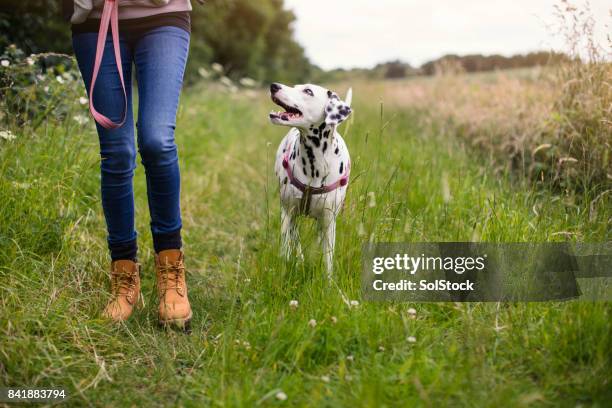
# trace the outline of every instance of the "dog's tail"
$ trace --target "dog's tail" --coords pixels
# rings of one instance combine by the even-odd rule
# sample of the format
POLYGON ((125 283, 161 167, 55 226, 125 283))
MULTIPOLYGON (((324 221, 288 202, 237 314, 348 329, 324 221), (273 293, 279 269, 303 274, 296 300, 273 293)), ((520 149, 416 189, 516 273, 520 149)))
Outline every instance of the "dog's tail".
POLYGON ((348 89, 344 102, 350 107, 352 102, 352 87, 348 89))

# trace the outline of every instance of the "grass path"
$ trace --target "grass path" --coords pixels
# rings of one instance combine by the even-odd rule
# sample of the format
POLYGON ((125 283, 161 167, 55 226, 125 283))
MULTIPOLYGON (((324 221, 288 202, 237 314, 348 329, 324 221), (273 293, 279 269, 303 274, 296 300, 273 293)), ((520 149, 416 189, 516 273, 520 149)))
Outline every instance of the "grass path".
POLYGON ((353 158, 353 176, 344 213, 339 220, 336 265, 336 288, 325 281, 311 221, 301 225, 308 261, 289 265, 278 258, 278 199, 272 168, 274 152, 285 130, 268 125, 265 117, 270 105, 262 95, 254 99, 214 95, 196 87, 185 94, 179 116, 178 137, 183 182, 182 199, 190 291, 195 317, 192 336, 157 330, 151 246, 142 165, 137 169, 136 188, 144 294, 148 306, 122 327, 112 327, 97 317, 107 298, 107 257, 98 191, 97 142, 90 126, 84 129, 68 124, 21 137, 0 149, 0 384, 68 387, 72 405, 109 406, 293 405, 304 406, 437 406, 444 404, 465 406, 604 405, 611 399, 611 307, 604 303, 488 304, 365 304, 350 308, 342 301, 338 288, 359 301, 360 247, 366 241, 542 241, 570 239, 585 241, 610 241, 610 206, 601 201, 589 207, 588 197, 554 196, 493 172, 482 158, 439 132, 419 128, 416 113, 382 110, 375 96, 356 93, 355 117, 343 130, 353 158), (407 307, 417 308, 417 320, 409 319, 407 307), (280 390, 288 396, 286 402, 275 398, 280 390), (292 299, 300 301, 296 311, 288 306, 292 299), (406 342, 407 336, 416 336, 416 343, 406 342))

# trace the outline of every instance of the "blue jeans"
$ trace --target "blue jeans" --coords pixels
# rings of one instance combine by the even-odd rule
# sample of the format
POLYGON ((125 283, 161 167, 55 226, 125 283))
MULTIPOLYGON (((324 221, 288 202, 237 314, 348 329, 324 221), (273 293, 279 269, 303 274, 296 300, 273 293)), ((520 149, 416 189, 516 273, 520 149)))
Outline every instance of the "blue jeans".
MULTIPOLYGON (((101 189, 102 203, 108 231, 108 242, 112 259, 135 259, 137 252, 134 207, 133 178, 136 162, 135 136, 132 103, 132 64, 135 68, 138 90, 138 116, 136 125, 138 148, 146 173, 147 191, 152 233, 156 252, 166 249, 180 249, 180 230, 182 225, 180 211, 180 178, 177 150, 174 139, 176 116, 185 67, 188 55, 190 35, 183 29, 172 26, 162 26, 145 32, 135 33, 128 32, 120 34, 120 48, 128 100, 127 118, 123 126, 112 131, 96 124, 99 137, 101 160, 101 189)), ((115 63, 110 30, 93 97, 96 109, 114 121, 120 121, 124 107, 120 81, 115 63)), ((97 33, 79 33, 73 35, 73 47, 87 90, 91 81, 96 50, 97 33)))

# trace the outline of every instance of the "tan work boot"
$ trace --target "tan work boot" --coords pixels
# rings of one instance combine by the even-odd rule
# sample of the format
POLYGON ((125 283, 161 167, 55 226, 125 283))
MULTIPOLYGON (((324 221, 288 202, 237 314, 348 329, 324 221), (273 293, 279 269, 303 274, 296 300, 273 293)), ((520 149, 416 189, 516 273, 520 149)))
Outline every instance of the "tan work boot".
POLYGON ((173 325, 186 331, 190 331, 190 321, 192 316, 192 312, 188 298, 185 274, 185 267, 183 261, 184 257, 182 251, 177 249, 161 251, 155 258, 156 267, 157 285, 159 300, 159 321, 162 326, 173 325))
POLYGON ((118 260, 111 263, 111 292, 113 297, 107 305, 102 313, 103 317, 119 322, 127 320, 132 313, 134 307, 139 300, 142 301, 140 290, 140 285, 139 266, 136 262, 129 260, 118 260))

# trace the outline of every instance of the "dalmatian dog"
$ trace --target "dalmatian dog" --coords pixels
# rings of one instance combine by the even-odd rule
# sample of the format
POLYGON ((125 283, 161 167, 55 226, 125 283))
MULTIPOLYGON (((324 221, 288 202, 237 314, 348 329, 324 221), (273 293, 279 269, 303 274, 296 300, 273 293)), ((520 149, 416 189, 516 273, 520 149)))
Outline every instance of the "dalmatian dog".
POLYGON ((273 111, 269 115, 271 123, 291 128, 281 142, 276 154, 275 171, 280 183, 281 217, 281 254, 288 259, 295 253, 298 257, 303 258, 296 221, 298 217, 303 215, 315 218, 318 224, 324 259, 328 275, 331 279, 333 268, 333 258, 336 230, 336 218, 342 208, 348 185, 351 163, 347 147, 337 128, 351 113, 352 90, 350 88, 344 101, 335 93, 320 86, 309 84, 292 87, 277 83, 273 83, 270 88, 272 101, 284 110, 277 112, 273 111))

